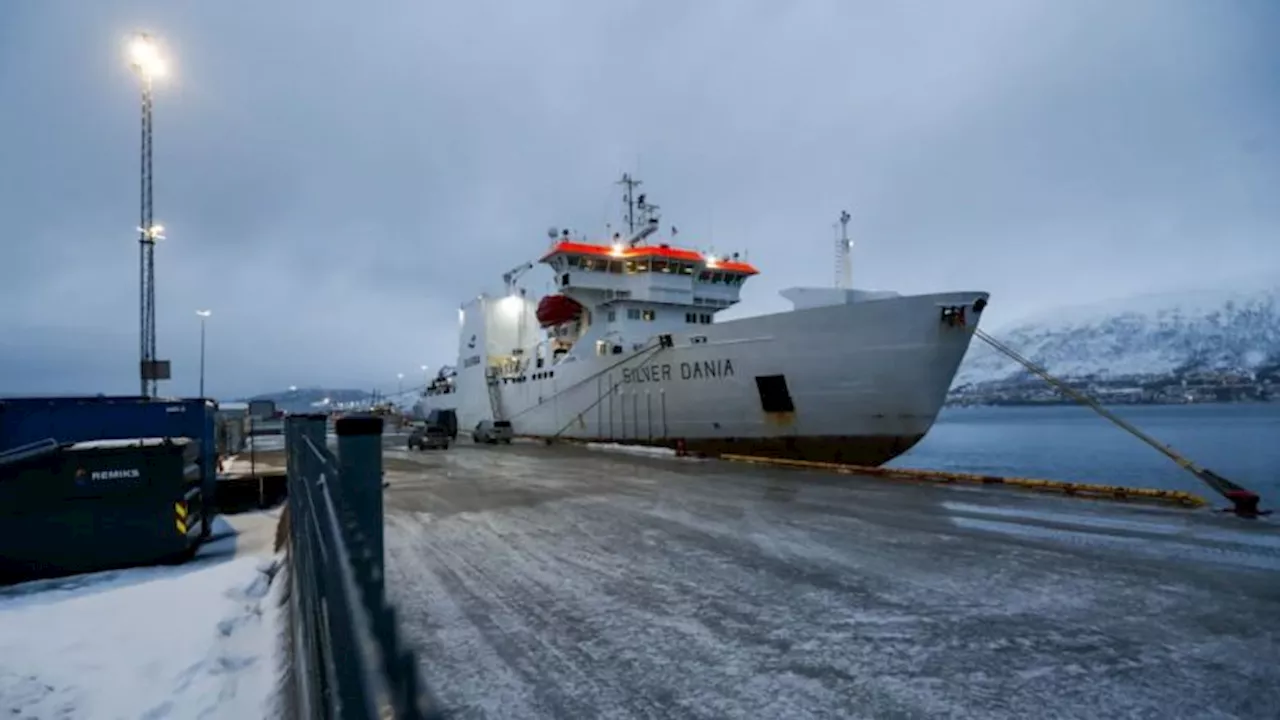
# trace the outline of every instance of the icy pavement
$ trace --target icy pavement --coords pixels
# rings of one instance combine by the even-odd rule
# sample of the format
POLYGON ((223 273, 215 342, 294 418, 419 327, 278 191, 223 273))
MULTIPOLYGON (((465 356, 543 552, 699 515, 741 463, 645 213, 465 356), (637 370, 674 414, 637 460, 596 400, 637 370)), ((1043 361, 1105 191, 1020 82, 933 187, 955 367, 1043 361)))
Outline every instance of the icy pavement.
POLYGON ((1280 718, 1280 642, 1274 621, 1280 611, 1280 525, 1198 513, 702 462, 621 456, 579 448, 459 445, 445 452, 388 451, 388 586, 431 688, 460 717, 681 717, 1280 718))
POLYGON ((279 560, 271 554, 275 513, 258 513, 218 520, 214 538, 193 560, 182 565, 130 569, 33 582, 0 589, 0 716, 17 720, 53 718, 99 719, 228 718, 251 720, 267 717, 276 681, 280 582, 272 582, 279 560))

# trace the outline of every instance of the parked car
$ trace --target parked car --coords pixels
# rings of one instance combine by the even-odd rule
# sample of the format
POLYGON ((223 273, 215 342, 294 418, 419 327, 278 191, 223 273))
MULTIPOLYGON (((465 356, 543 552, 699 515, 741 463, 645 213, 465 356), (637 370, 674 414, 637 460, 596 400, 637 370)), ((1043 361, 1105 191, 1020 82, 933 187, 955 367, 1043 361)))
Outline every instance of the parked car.
POLYGON ((440 426, 445 430, 452 440, 456 441, 458 436, 458 423, 455 409, 436 409, 429 412, 426 420, 427 424, 440 426))
POLYGON ((441 449, 448 449, 450 442, 450 438, 446 429, 437 425, 428 424, 423 427, 417 428, 411 433, 408 439, 408 446, 409 450, 441 449))
POLYGON ((510 422, 501 420, 494 421, 484 420, 477 424, 472 433, 473 441, 479 443, 495 444, 500 443, 511 444, 513 436, 513 430, 510 422))

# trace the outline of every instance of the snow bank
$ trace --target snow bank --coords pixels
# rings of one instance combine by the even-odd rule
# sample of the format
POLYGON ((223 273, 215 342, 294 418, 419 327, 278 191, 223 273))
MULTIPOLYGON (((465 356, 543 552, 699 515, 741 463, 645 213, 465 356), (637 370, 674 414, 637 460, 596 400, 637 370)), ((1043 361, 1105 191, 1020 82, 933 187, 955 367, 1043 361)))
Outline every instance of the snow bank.
POLYGON ((266 717, 276 682, 280 582, 272 583, 281 559, 250 556, 227 559, 198 559, 181 566, 142 568, 27 583, 0 591, 0 714, 17 718, 232 718, 250 720, 266 717))

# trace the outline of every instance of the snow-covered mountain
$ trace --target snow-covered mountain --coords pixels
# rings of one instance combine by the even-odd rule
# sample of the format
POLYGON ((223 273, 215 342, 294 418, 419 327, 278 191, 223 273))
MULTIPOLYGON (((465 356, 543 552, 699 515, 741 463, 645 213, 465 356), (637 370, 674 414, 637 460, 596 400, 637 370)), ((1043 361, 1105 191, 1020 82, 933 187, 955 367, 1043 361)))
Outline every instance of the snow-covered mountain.
MULTIPOLYGON (((1063 378, 1113 378, 1168 375, 1198 371, 1253 371, 1280 363, 1280 277, 1226 288, 1163 293, 1058 310, 1019 322, 1007 328, 988 329, 992 336, 1063 378)), ((1021 374, 1021 366, 975 338, 952 387, 1007 381, 1021 374)))

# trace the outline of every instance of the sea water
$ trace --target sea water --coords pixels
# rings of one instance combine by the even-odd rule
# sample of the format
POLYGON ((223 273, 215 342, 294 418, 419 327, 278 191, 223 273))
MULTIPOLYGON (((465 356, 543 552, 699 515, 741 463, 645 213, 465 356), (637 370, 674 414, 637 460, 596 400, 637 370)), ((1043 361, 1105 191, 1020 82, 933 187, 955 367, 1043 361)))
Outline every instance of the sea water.
MULTIPOLYGON (((915 448, 893 462, 892 466, 963 471, 1004 476, 1030 477, 1190 491, 1217 502, 1213 491, 1159 452, 1086 407, 1076 406, 1043 406, 946 408, 926 438, 915 448)), ((1261 495, 1263 507, 1280 507, 1280 403, 1241 404, 1135 405, 1112 407, 1108 409, 1200 465, 1261 495)))

